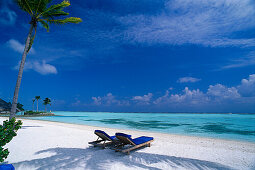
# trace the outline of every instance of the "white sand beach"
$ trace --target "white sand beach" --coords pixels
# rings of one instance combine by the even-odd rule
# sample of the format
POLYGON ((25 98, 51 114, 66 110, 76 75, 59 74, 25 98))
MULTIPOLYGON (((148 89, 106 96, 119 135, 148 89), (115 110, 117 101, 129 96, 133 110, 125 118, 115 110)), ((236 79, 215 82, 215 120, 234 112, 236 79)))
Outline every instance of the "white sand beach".
MULTIPOLYGON (((6 146, 9 148, 10 154, 6 162, 13 164, 17 170, 49 169, 47 170, 72 169, 74 170, 83 169, 89 170, 106 169, 195 169, 255 169, 255 143, 244 142, 187 136, 165 134, 126 130, 115 129, 62 123, 43 121, 22 119, 23 123, 23 127, 18 131, 18 135, 6 146), (89 147, 88 142, 98 139, 94 133, 94 129, 100 129, 105 131, 112 136, 117 132, 122 132, 131 134, 133 138, 144 135, 154 137, 155 140, 150 147, 145 148, 131 152, 129 156, 109 149, 104 149, 89 147)), ((7 118, 0 118, 0 123, 7 118)))

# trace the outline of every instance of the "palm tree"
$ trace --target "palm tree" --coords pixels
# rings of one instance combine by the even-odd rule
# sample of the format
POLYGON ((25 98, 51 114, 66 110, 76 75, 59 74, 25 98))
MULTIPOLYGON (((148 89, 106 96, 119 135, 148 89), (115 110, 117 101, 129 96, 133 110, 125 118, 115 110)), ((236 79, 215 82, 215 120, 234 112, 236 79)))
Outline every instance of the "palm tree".
POLYGON ((45 98, 43 101, 45 102, 43 103, 45 106, 45 112, 47 112, 47 105, 51 103, 51 100, 49 98, 45 98))
POLYGON ((10 117, 9 119, 15 117, 17 105, 19 90, 21 82, 26 57, 31 48, 36 34, 37 27, 38 21, 48 32, 49 30, 49 24, 53 24, 51 23, 57 24, 76 23, 80 23, 82 20, 79 18, 71 17, 65 18, 63 17, 69 15, 70 14, 63 11, 64 8, 69 6, 70 2, 66 0, 58 4, 53 5, 49 6, 52 0, 14 0, 17 5, 24 11, 30 15, 31 19, 30 23, 30 27, 28 35, 26 39, 24 51, 22 57, 22 59, 20 64, 18 76, 14 93, 11 111, 10 117), (63 18, 57 19, 55 18, 57 17, 61 17, 63 18))
POLYGON ((41 96, 35 96, 35 98, 37 101, 37 113, 38 111, 38 100, 42 99, 39 97, 41 96))
POLYGON ((32 99, 33 104, 32 111, 34 111, 34 105, 35 99, 32 99))

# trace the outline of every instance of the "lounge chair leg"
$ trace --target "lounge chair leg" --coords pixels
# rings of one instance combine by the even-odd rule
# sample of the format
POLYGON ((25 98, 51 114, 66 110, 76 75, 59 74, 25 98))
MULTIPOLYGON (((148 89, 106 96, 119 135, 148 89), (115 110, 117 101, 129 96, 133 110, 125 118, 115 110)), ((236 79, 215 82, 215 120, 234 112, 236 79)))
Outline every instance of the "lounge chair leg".
POLYGON ((103 149, 105 149, 105 140, 103 144, 103 149))

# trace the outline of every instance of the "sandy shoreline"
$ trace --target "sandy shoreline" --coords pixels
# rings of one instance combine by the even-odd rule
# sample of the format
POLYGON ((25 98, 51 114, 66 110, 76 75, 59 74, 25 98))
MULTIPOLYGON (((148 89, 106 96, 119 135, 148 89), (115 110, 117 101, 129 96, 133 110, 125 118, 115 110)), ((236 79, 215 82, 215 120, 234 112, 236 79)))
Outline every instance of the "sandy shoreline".
MULTIPOLYGON (((115 133, 117 129, 117 131, 124 131, 129 132, 131 133, 135 131, 136 132, 141 132, 141 134, 145 134, 143 133, 150 134, 155 134, 168 135, 172 137, 180 137, 195 138, 194 140, 199 138, 200 139, 215 140, 218 142, 234 142, 238 144, 238 142, 242 143, 251 144, 255 144, 254 142, 247 141, 241 140, 228 139, 218 138, 209 137, 201 136, 190 135, 174 134, 161 132, 151 131, 151 132, 143 130, 136 129, 134 130, 130 129, 116 128, 104 127, 89 125, 78 124, 70 123, 64 122, 66 123, 55 121, 44 120, 40 120, 25 118, 16 118, 19 120, 26 120, 39 121, 50 123, 56 124, 54 123, 62 124, 62 126, 65 126, 70 125, 70 127, 77 128, 84 127, 89 128, 93 128, 93 130, 98 129, 104 129, 113 130, 114 134, 115 133)), ((1 116, 0 118, 2 118, 1 116)))
MULTIPOLYGON (((202 169, 255 169, 255 143, 201 137, 185 136, 160 133, 117 129, 101 127, 95 127, 91 126, 36 120, 23 119, 23 127, 18 134, 8 146, 11 153, 6 161, 13 164, 16 169, 202 169), (122 132, 132 134, 132 138, 144 135, 148 136, 152 136, 156 139, 152 144, 152 146, 133 152, 129 155, 124 155, 120 153, 116 153, 109 149, 101 149, 89 147, 88 142, 97 139, 93 132, 96 129, 101 129, 112 135, 118 132, 122 132)), ((1 122, 7 118, 0 118, 1 122)))

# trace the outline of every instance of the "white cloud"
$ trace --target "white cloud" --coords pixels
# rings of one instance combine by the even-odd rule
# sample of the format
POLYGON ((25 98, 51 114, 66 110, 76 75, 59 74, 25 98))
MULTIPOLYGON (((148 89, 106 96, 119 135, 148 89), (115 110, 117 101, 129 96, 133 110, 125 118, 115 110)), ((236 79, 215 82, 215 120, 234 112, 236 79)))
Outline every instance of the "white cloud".
POLYGON ((15 21, 16 23, 17 14, 9 8, 9 3, 10 5, 12 1, 10 0, 1 0, 0 5, 1 6, 0 11, 0 24, 7 25, 14 25, 15 21))
POLYGON ((249 75, 249 79, 244 79, 241 81, 241 85, 233 87, 227 87, 221 84, 211 85, 210 85, 208 89, 205 93, 199 90, 200 89, 195 90, 191 90, 190 91, 188 87, 185 87, 182 94, 171 94, 169 90, 166 91, 165 95, 162 96, 157 98, 153 103, 156 105, 162 105, 172 107, 170 106, 177 105, 179 106, 184 105, 192 105, 194 106, 198 104, 199 105, 208 105, 206 106, 213 105, 226 104, 243 103, 254 103, 255 101, 255 74, 249 75))
POLYGON ((207 90, 207 95, 216 99, 217 100, 229 99, 233 99, 240 98, 240 94, 238 92, 237 88, 233 87, 229 88, 221 84, 218 84, 214 85, 210 85, 208 91, 207 90))
MULTIPOLYGON (((45 63, 47 62, 43 60, 41 63, 38 61, 26 61, 24 68, 24 70, 33 70, 43 75, 53 74, 57 74, 57 70, 55 66, 45 63)), ((13 68, 19 70, 20 63, 18 65, 13 68)))
POLYGON ((92 97, 93 103, 94 105, 107 106, 114 106, 112 105, 119 106, 125 106, 129 105, 129 102, 125 100, 120 100, 116 99, 116 97, 111 94, 113 93, 109 93, 105 96, 101 97, 100 96, 96 97, 92 97))
POLYGON ((160 97, 156 99, 153 103, 157 105, 158 104, 167 103, 169 100, 169 92, 170 94, 169 90, 166 90, 165 95, 160 97))
POLYGON ((173 0, 167 2, 162 12, 156 15, 130 15, 119 18, 120 22, 127 27, 125 34, 125 39, 135 43, 137 42, 151 44, 172 44, 176 45, 187 44, 198 44, 206 46, 218 47, 227 46, 240 46, 244 47, 251 46, 255 46, 255 39, 238 38, 234 39, 230 37, 231 33, 255 27, 255 8, 253 0, 244 0, 240 1, 236 0, 228 1, 230 0, 212 0, 208 1, 200 0, 173 0))
POLYGON ((234 68, 238 68, 242 67, 255 65, 255 51, 250 52, 246 57, 244 57, 232 60, 230 62, 224 66, 223 66, 218 70, 229 69, 234 68))
POLYGON ((203 92, 198 89, 194 90, 190 90, 187 86, 183 91, 183 93, 177 94, 170 94, 169 90, 166 91, 165 95, 158 98, 154 101, 154 104, 159 105, 167 105, 171 106, 172 105, 176 105, 180 106, 183 105, 188 106, 186 105, 193 106, 201 106, 205 104, 211 104, 217 102, 223 102, 238 99, 241 97, 237 90, 237 88, 233 87, 229 88, 224 86, 220 84, 215 84, 217 85, 210 85, 206 93, 203 92))
MULTIPOLYGON (((22 44, 18 41, 14 39, 9 39, 11 40, 7 41, 7 43, 6 43, 9 48, 13 49, 13 50, 22 54, 23 54, 23 53, 25 46, 26 45, 22 44)), ((34 51, 33 46, 30 51, 31 54, 34 54, 35 53, 35 49, 34 51)))
POLYGON ((188 82, 192 83, 200 81, 201 79, 196 78, 192 77, 181 77, 183 78, 179 78, 177 82, 182 83, 188 83, 188 82))
POLYGON ((174 102, 189 102, 193 104, 199 104, 205 100, 206 102, 207 98, 206 97, 199 89, 195 90, 189 90, 188 86, 187 88, 186 86, 184 90, 183 89, 184 94, 180 95, 180 94, 171 95, 171 100, 174 102))
POLYGON ((55 66, 48 64, 44 61, 42 63, 36 62, 34 62, 34 67, 33 67, 35 71, 37 71, 39 73, 44 75, 49 74, 57 74, 57 70, 55 66))
POLYGON ((249 78, 247 79, 242 79, 241 84, 242 85, 238 86, 238 91, 242 96, 247 97, 255 96, 255 74, 249 75, 249 78))
POLYGON ((153 94, 152 93, 148 93, 147 95, 139 96, 135 96, 131 98, 133 99, 130 99, 138 103, 139 104, 143 105, 147 105, 150 104, 153 94))
POLYGON ((203 103, 208 101, 208 99, 206 95, 198 89, 196 90, 189 90, 188 86, 187 88, 186 86, 182 94, 170 94, 169 90, 167 90, 164 96, 157 98, 154 102, 154 104, 160 105, 175 104, 181 104, 179 103, 186 105, 195 105, 203 103))
POLYGON ((228 87, 221 84, 210 85, 206 91, 204 92, 199 89, 192 90, 186 87, 180 92, 173 92, 173 88, 169 88, 164 95, 153 99, 153 94, 149 93, 141 96, 134 96, 128 99, 122 100, 117 100, 116 97, 109 93, 105 96, 101 97, 92 97, 94 105, 99 106, 126 106, 133 107, 137 109, 141 109, 136 106, 146 105, 146 107, 142 107, 142 111, 146 110, 147 111, 151 110, 158 111, 181 111, 185 112, 189 111, 202 112, 230 112, 234 111, 239 112, 247 111, 250 112, 254 112, 255 98, 255 74, 251 74, 248 79, 243 79, 240 86, 228 87))
POLYGON ((102 102, 102 98, 99 96, 97 97, 92 97, 93 103, 96 105, 101 105, 102 104, 101 100, 102 102))

